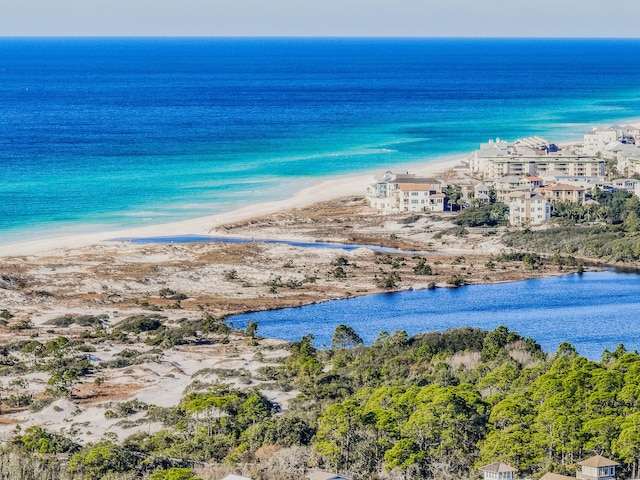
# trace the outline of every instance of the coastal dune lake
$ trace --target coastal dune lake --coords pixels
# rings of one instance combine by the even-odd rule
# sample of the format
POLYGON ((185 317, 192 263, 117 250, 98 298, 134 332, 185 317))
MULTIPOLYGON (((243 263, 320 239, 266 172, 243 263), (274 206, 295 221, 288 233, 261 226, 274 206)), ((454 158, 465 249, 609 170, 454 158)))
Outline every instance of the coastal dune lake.
POLYGON ((302 335, 313 332, 317 347, 329 347, 335 327, 342 323, 354 328, 367 344, 371 344, 381 331, 405 330, 409 334, 469 326, 490 330, 503 325, 539 342, 547 353, 555 351, 560 343, 567 341, 576 347, 579 353, 591 359, 599 359, 604 349, 614 350, 620 342, 629 350, 640 349, 640 275, 633 273, 618 273, 611 270, 499 284, 473 285, 458 288, 444 288, 371 295, 299 307, 233 316, 229 320, 236 326, 244 327, 249 320, 258 321, 260 336, 298 341, 302 335))

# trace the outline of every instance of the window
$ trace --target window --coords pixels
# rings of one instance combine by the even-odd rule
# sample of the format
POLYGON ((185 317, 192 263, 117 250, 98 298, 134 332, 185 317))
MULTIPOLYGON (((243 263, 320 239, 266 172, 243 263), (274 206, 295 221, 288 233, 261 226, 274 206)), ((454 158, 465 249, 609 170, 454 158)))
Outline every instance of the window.
POLYGON ((420 202, 416 199, 412 199, 411 202, 411 204, 417 204, 420 202))
POLYGON ((419 192, 411 192, 411 196, 418 196, 419 194, 419 192))

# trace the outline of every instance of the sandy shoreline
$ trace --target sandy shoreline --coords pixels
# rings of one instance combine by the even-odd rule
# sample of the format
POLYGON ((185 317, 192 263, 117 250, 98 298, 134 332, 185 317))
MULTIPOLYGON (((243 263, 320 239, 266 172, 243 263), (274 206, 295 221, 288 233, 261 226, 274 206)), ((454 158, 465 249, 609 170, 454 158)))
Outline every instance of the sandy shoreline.
MULTIPOLYGON (((319 202, 350 195, 363 194, 377 170, 370 173, 333 178, 296 192, 290 198, 245 207, 233 211, 177 222, 139 227, 114 231, 106 231, 77 235, 72 235, 41 239, 0 246, 0 257, 4 257, 43 254, 66 249, 84 247, 119 238, 165 236, 180 235, 208 235, 211 230, 218 226, 287 209, 303 207, 319 202)), ((394 171, 407 171, 421 175, 434 175, 452 168, 468 157, 460 155, 455 155, 432 161, 427 161, 415 164, 390 167, 394 171)))

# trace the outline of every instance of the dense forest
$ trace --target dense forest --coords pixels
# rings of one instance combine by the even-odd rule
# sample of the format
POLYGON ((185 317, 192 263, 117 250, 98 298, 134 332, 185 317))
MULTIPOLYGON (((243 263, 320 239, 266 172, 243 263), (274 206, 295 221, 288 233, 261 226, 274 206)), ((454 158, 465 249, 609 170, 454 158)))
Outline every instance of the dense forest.
MULTIPOLYGON (((637 475, 640 452, 640 354, 619 347, 613 352, 605 351, 598 362, 581 357, 570 344, 563 343, 554 354, 545 354, 537 343, 503 327, 490 332, 467 328, 409 336, 404 331, 382 332, 372 346, 364 346, 356 331, 343 325, 337 328, 330 350, 316 350, 311 334, 291 344, 289 357, 260 371, 262 387, 300 391, 284 412, 255 387, 242 390, 219 384, 186 394, 176 408, 162 408, 129 402, 119 407, 122 411, 145 408, 148 421, 161 422, 165 427, 160 432, 138 433, 121 442, 106 437, 96 444, 79 445, 61 434, 34 427, 19 431, 3 445, 0 455, 0 477, 4 479, 133 479, 172 480, 204 478, 218 480, 216 466, 236 469, 257 480, 301 479, 309 465, 345 473, 354 479, 444 479, 477 478, 477 466, 497 461, 506 462, 519 469, 519 475, 537 478, 549 470, 573 475, 578 461, 598 453, 621 462, 623 476, 637 475)), ((257 327, 252 325, 251 341, 257 327)))

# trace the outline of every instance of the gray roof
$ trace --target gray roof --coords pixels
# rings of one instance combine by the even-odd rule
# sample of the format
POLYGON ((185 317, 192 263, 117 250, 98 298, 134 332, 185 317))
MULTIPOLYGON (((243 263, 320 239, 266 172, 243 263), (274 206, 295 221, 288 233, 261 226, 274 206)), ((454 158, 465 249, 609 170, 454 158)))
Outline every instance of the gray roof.
POLYGON ((545 474, 540 480, 574 480, 577 478, 554 473, 548 472, 550 473, 545 474))
POLYGON ((597 455, 578 463, 579 465, 589 467, 594 467, 619 466, 619 463, 609 459, 600 455, 597 455))
POLYGON ((512 176, 507 176, 496 179, 496 183, 520 183, 522 179, 522 177, 511 175, 512 176))
POLYGON ((496 472, 500 473, 509 472, 515 472, 518 470, 502 462, 496 462, 491 464, 480 467, 479 470, 485 472, 496 472))

